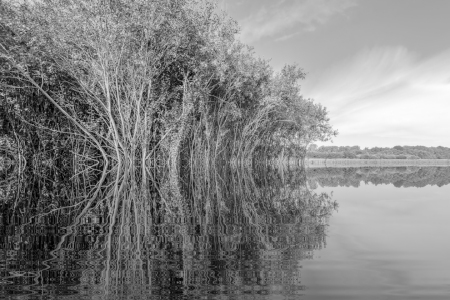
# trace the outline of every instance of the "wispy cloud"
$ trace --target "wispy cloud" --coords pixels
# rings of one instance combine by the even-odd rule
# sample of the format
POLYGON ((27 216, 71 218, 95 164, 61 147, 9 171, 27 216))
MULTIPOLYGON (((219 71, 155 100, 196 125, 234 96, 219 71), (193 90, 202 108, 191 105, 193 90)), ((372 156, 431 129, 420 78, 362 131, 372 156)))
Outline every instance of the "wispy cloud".
POLYGON ((298 1, 293 0, 289 1, 280 1, 275 4, 262 6, 260 10, 240 22, 242 29, 241 37, 246 42, 253 42, 265 37, 282 35, 281 39, 285 39, 292 36, 301 31, 314 31, 320 25, 324 24, 335 15, 343 13, 350 8, 356 6, 355 0, 304 0, 298 1), (295 27, 295 34, 290 33, 286 34, 286 31, 291 31, 295 27))
POLYGON ((333 125, 340 130, 340 136, 335 139, 336 144, 359 144, 365 146, 371 146, 416 145, 420 144, 432 146, 440 145, 450 147, 450 119, 448 114, 450 109, 450 50, 427 59, 421 59, 403 47, 368 49, 363 51, 354 57, 339 63, 309 81, 305 81, 304 90, 305 96, 311 97, 328 107, 333 125))

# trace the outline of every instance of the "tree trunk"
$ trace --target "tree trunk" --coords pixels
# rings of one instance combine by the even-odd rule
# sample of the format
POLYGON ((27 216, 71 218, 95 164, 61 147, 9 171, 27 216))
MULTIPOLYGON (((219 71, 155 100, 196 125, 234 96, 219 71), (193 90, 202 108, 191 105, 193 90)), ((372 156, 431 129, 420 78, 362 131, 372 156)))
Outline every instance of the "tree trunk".
POLYGON ((174 135, 170 144, 169 153, 169 182, 171 191, 173 195, 174 200, 178 203, 178 207, 181 209, 183 214, 188 214, 190 210, 187 202, 186 204, 186 199, 183 199, 181 192, 180 185, 180 152, 182 143, 187 133, 188 129, 189 122, 189 118, 193 110, 193 103, 191 97, 187 95, 185 90, 185 95, 183 101, 183 107, 182 114, 180 118, 179 125, 177 131, 174 135))

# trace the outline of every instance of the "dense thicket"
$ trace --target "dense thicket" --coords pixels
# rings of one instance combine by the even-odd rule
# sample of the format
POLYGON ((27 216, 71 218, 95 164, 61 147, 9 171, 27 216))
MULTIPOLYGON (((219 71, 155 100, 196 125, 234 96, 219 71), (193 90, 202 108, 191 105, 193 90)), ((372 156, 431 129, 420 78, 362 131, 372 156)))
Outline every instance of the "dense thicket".
MULTIPOLYGON (((281 153, 304 151, 306 145, 315 140, 326 140, 335 134, 329 125, 325 108, 300 95, 299 81, 305 76, 298 66, 287 66, 275 74, 266 61, 256 58, 252 51, 235 38, 239 28, 207 0, 70 0, 8 1, 0 0, 0 153, 2 167, 0 182, 1 206, 0 223, 10 226, 30 224, 51 228, 52 221, 65 228, 60 236, 51 233, 31 239, 25 235, 21 246, 28 251, 47 249, 37 260, 68 262, 80 249, 99 252, 95 273, 83 273, 73 277, 58 271, 51 275, 47 266, 33 278, 42 285, 57 277, 61 284, 76 277, 91 284, 97 279, 102 291, 114 295, 131 280, 137 289, 150 284, 163 286, 167 280, 183 282, 184 288, 205 278, 216 280, 220 274, 194 272, 194 258, 229 253, 235 260, 249 252, 277 250, 285 254, 293 252, 305 257, 324 244, 326 219, 336 206, 326 194, 318 195, 296 182, 280 187, 262 182, 285 182, 284 175, 276 180, 253 176, 252 165, 254 160, 277 156, 281 153), (163 257, 177 268, 158 265, 162 260, 150 245, 160 249, 172 249, 173 257, 163 257), (102 232, 97 235, 92 234, 93 228, 102 232), (252 235, 242 234, 246 227, 252 235), (280 223, 288 229, 280 231, 280 223)), ((227 271, 224 278, 239 286, 239 272, 227 271)), ((278 275, 268 274, 267 279, 276 282, 278 275)))
POLYGON ((236 40, 237 27, 235 23, 217 12, 213 5, 206 1, 173 0, 169 1, 67 1, 46 0, 42 1, 2 1, 0 6, 1 64, 1 100, 2 132, 20 134, 22 143, 27 143, 28 148, 55 148, 62 149, 66 144, 91 149, 102 155, 102 160, 121 169, 129 165, 149 163, 149 167, 160 167, 167 162, 169 169, 178 169, 180 153, 188 157, 212 163, 219 158, 249 158, 259 149, 272 156, 286 146, 304 146, 311 141, 328 139, 334 133, 330 128, 324 108, 300 96, 298 82, 305 74, 296 66, 287 66, 279 74, 274 74, 267 62, 257 59, 247 47, 236 40))
POLYGON ((395 146, 391 148, 387 147, 377 147, 361 149, 359 146, 318 146, 314 144, 308 146, 307 157, 312 158, 350 158, 373 159, 450 159, 450 148, 440 146, 436 147, 414 146, 395 146))
MULTIPOLYGON (((252 50, 237 40, 238 27, 207 0, 51 0, 31 1, 0 1, 0 120, 2 134, 17 142, 16 157, 20 158, 20 165, 37 170, 44 170, 42 178, 50 184, 58 184, 84 192, 70 198, 69 204, 84 209, 81 214, 101 200, 110 214, 112 232, 118 218, 126 212, 168 212, 186 216, 204 213, 210 204, 207 199, 190 197, 193 189, 208 191, 218 189, 211 179, 227 172, 223 168, 232 164, 235 168, 248 167, 255 158, 272 157, 288 151, 295 152, 304 151, 306 145, 315 140, 326 140, 335 134, 329 125, 325 108, 301 96, 299 82, 305 76, 298 66, 287 66, 275 74, 266 61, 256 58, 252 50)), ((58 195, 49 200, 59 208, 64 202, 58 195)))

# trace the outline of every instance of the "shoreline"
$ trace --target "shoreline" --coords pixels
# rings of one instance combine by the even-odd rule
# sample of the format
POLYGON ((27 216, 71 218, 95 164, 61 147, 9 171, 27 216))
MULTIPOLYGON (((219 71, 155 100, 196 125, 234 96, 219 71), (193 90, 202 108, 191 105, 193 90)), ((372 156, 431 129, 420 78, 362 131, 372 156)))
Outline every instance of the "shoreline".
POLYGON ((400 166, 404 167, 411 166, 437 166, 450 167, 450 159, 327 159, 309 158, 305 158, 305 167, 313 168, 332 167, 395 167, 400 166))

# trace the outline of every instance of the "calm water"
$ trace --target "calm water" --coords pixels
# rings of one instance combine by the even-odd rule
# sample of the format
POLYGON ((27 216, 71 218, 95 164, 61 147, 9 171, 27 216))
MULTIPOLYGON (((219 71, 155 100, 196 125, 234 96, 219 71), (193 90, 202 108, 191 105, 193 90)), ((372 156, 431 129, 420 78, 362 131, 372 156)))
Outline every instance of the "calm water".
POLYGON ((359 169, 355 170, 345 169, 330 170, 335 175, 322 180, 327 176, 318 176, 319 181, 323 180, 323 185, 316 188, 327 193, 333 191, 334 198, 339 202, 339 211, 330 218, 327 234, 327 247, 316 254, 314 260, 303 263, 304 284, 308 287, 306 299, 450 299, 450 247, 448 222, 450 209, 450 201, 449 168, 440 168, 442 172, 433 172, 434 168, 404 168, 399 170, 393 169, 359 169), (338 176, 350 172, 355 174, 347 182, 344 176, 338 176), (365 180, 356 185, 355 176, 365 180))
MULTIPOLYGON (((130 208, 130 214, 122 213, 120 226, 110 226, 110 220, 101 202, 81 218, 76 217, 76 211, 35 216, 15 198, 11 185, 2 184, 2 213, 0 217, 0 298, 11 299, 450 299, 450 246, 447 223, 450 212, 450 168, 398 167, 394 168, 323 168, 288 171, 272 170, 271 176, 237 177, 217 185, 210 191, 201 195, 205 205, 194 214, 196 218, 180 218, 154 214, 154 208, 148 219, 138 210, 130 208)), ((21 198, 38 199, 52 206, 52 187, 35 183, 33 188, 18 194, 21 198)))

